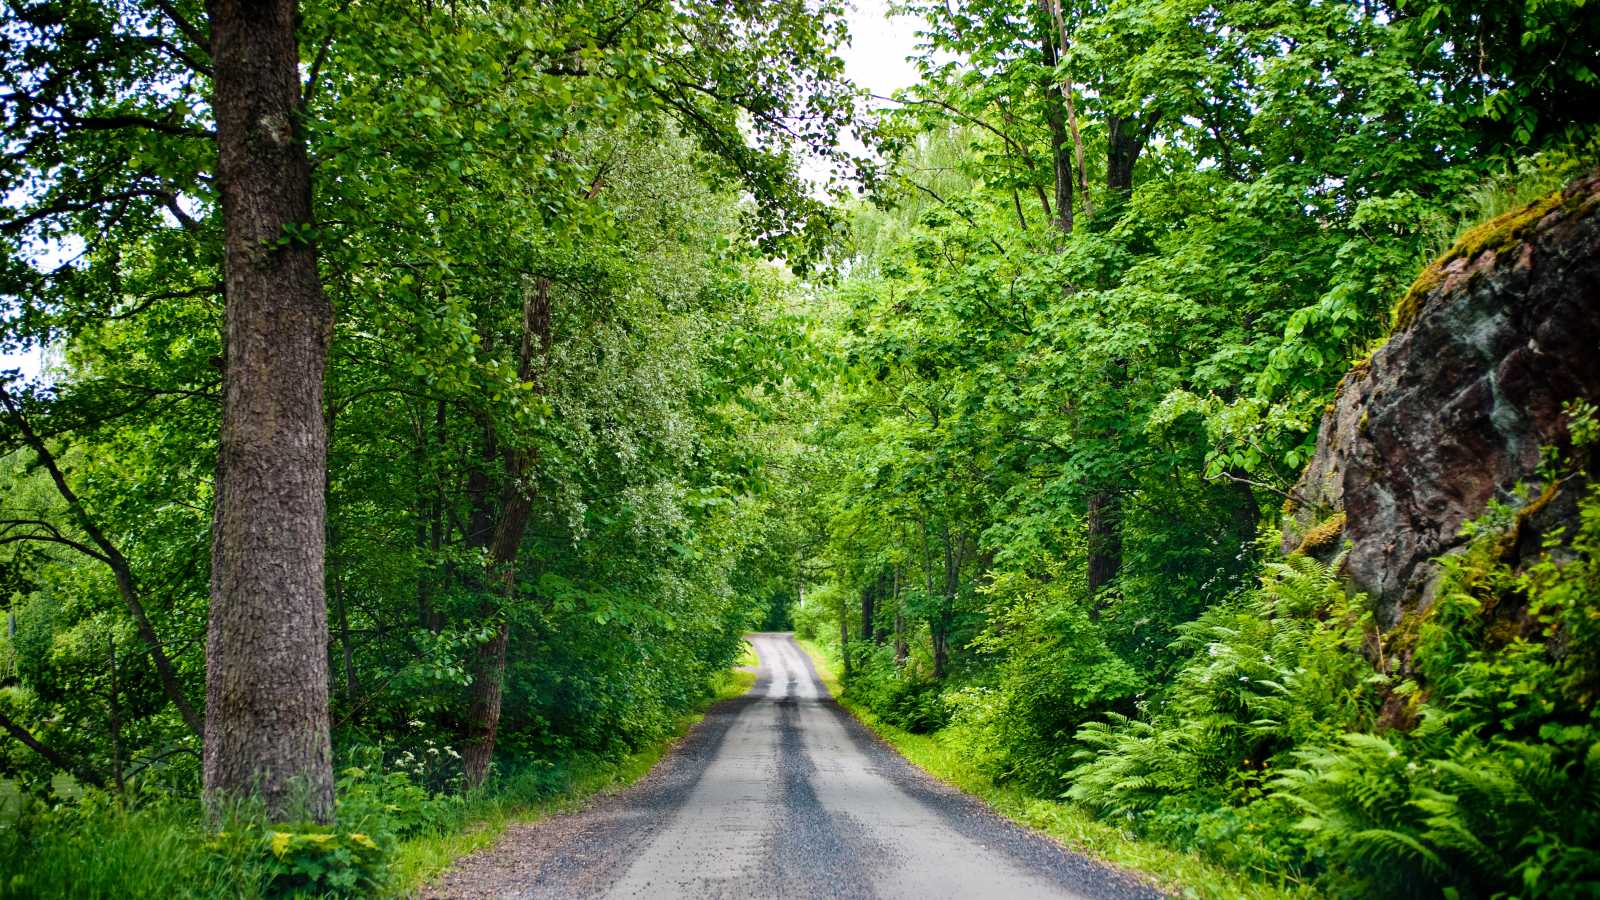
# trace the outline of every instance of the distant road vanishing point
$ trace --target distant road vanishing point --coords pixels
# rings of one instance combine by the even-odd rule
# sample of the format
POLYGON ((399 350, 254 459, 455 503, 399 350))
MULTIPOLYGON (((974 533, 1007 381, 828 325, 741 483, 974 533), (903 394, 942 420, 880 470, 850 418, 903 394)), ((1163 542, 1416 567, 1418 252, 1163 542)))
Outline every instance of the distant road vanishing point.
POLYGON ((921 773, 836 704, 791 634, 771 633, 748 636, 761 661, 754 689, 739 699, 719 704, 644 781, 583 811, 511 831, 495 850, 470 858, 424 895, 439 898, 606 898, 610 900, 805 900, 828 898, 895 900, 1157 900, 1164 895, 1133 875, 1116 870, 1006 821, 980 802, 921 773))

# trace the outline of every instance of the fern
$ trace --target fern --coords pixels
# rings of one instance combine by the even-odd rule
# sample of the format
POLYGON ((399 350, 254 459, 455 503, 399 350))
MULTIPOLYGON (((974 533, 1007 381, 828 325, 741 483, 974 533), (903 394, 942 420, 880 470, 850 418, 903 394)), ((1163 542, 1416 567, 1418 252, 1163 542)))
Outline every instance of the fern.
POLYGON ((1417 662, 1427 699, 1422 724, 1407 735, 1348 734, 1339 740, 1309 744, 1293 752, 1299 765, 1273 781, 1277 796, 1305 813, 1300 826, 1343 872, 1339 879, 1371 896, 1439 895, 1444 886, 1460 897, 1569 898, 1600 896, 1600 717, 1594 705, 1594 660, 1600 656, 1600 567, 1600 494, 1593 493, 1582 503, 1583 527, 1573 545, 1577 557, 1560 566, 1547 560, 1518 573, 1499 562, 1499 530, 1484 524, 1467 553, 1446 562, 1446 579, 1418 641, 1417 662), (1543 634, 1492 640, 1490 624, 1525 602, 1522 620, 1543 626, 1543 634))
POLYGON ((1164 796, 1183 793, 1228 795, 1231 783, 1252 778, 1270 758, 1314 736, 1332 736, 1364 721, 1370 713, 1360 684, 1364 666, 1360 658, 1339 649, 1352 641, 1351 604, 1335 574, 1343 556, 1330 565, 1300 556, 1266 566, 1259 591, 1237 603, 1211 609, 1194 622, 1180 626, 1177 646, 1193 653, 1164 696, 1150 703, 1142 720, 1117 715, 1084 725, 1075 736, 1080 745, 1066 795, 1107 815, 1128 816, 1152 810, 1164 796))

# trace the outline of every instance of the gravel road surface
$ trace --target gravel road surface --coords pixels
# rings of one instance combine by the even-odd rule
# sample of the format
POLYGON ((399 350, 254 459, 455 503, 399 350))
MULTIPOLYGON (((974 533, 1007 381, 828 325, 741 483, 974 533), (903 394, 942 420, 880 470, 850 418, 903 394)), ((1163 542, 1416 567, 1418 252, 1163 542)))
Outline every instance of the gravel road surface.
POLYGON ((837 705, 790 634, 749 635, 761 662, 754 689, 742 698, 717 705, 646 778, 580 812, 513 829, 495 849, 470 857, 423 895, 436 898, 606 898, 610 900, 807 900, 814 898, 877 900, 1002 900, 1159 900, 1164 895, 1134 875, 1104 865, 1004 820, 984 804, 920 772, 837 705))

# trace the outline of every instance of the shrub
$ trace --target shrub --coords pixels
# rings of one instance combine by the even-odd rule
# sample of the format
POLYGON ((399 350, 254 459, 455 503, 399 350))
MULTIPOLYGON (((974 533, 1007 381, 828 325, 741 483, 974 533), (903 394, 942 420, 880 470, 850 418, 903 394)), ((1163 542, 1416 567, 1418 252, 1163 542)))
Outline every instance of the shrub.
POLYGON ((1475 527, 1476 538, 1465 554, 1448 559, 1439 598, 1418 631, 1415 680, 1401 692, 1417 698, 1422 724, 1409 733, 1349 734, 1336 741, 1311 743, 1294 753, 1300 765, 1284 772, 1274 787, 1308 814, 1300 827, 1347 872, 1345 880, 1373 896, 1408 896, 1442 885, 1452 897, 1571 898, 1600 896, 1600 716, 1595 710, 1595 664, 1600 644, 1600 489, 1593 489, 1580 506, 1582 522, 1564 566, 1548 557, 1518 573, 1501 561, 1502 542, 1514 533, 1516 519, 1493 510, 1475 527))
POLYGON ((395 843, 392 834, 370 835, 358 832, 341 832, 333 828, 304 823, 259 829, 250 826, 241 833, 224 835, 221 846, 232 842, 257 848, 265 877, 264 894, 269 898, 313 896, 356 896, 373 891, 383 884, 387 861, 393 854, 395 843))
POLYGON ((999 574, 982 592, 990 599, 987 629, 972 642, 972 649, 1000 655, 993 696, 978 703, 975 696, 956 699, 956 723, 968 745, 984 748, 993 775, 1053 790, 1070 765, 1071 736, 1087 721, 1102 715, 1133 711, 1132 698, 1145 685, 1141 675, 1108 648, 1100 628, 1092 620, 1080 577, 1060 566, 1043 579, 1016 572, 999 574))

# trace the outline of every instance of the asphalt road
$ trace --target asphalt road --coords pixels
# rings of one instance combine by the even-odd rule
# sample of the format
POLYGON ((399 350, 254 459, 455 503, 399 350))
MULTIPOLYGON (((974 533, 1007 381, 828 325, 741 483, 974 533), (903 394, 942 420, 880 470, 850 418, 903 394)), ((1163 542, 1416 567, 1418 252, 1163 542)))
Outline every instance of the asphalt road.
POLYGON ((512 831, 494 851, 471 858, 426 895, 443 898, 606 898, 616 900, 744 900, 831 898, 932 900, 1024 898, 1047 900, 1156 900, 1163 895, 1135 876, 1105 866, 1004 820, 980 802, 924 775, 834 703, 805 654, 787 633, 750 635, 761 662, 755 687, 745 697, 719 705, 639 784, 578 813, 512 831))

